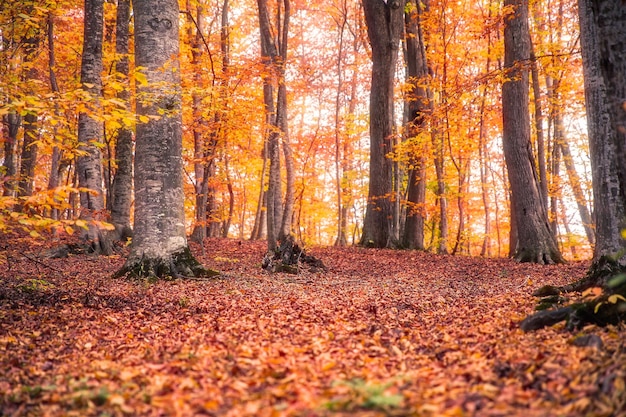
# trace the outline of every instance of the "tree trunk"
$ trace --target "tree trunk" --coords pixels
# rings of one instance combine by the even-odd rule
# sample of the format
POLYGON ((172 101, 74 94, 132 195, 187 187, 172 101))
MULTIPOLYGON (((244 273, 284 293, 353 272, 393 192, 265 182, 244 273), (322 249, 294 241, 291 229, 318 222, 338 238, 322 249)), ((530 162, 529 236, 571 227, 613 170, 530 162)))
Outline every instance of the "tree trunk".
POLYGON ((613 256, 622 250, 624 243, 620 232, 624 227, 623 221, 626 216, 624 189, 620 181, 619 169, 624 160, 618 157, 617 132, 611 120, 608 88, 613 88, 604 80, 601 65, 601 57, 600 34, 591 0, 579 0, 578 5, 581 30, 581 44, 583 64, 587 121, 591 163, 594 204, 594 217, 596 240, 593 259, 596 263, 604 256, 613 256))
POLYGON ((415 141, 416 149, 410 157, 407 190, 407 204, 405 225, 402 240, 402 246, 411 249, 424 249, 424 223, 425 219, 424 208, 426 193, 426 146, 419 137, 426 127, 427 117, 432 114, 432 104, 431 95, 426 87, 422 87, 428 74, 424 39, 421 19, 423 4, 411 0, 405 14, 407 69, 407 80, 410 84, 410 89, 407 93, 408 121, 408 132, 409 140, 415 141))
POLYGON ((556 240, 550 230, 546 212, 541 199, 530 141, 529 88, 528 69, 523 65, 529 58, 528 0, 505 0, 505 6, 512 6, 514 11, 505 21, 504 38, 505 53, 504 66, 507 72, 507 78, 502 87, 503 123, 503 147, 511 189, 513 197, 511 207, 516 224, 518 234, 515 258, 522 262, 551 263, 562 263, 563 259, 558 249, 556 240))
MULTIPOLYGON (((112 199, 111 210, 111 222, 115 228, 113 239, 123 241, 132 236, 130 217, 132 197, 133 131, 129 128, 124 126, 117 130, 117 138, 115 148, 116 169, 111 192, 112 199)), ((118 0, 116 20, 116 47, 117 61, 115 65, 115 69, 126 89, 117 93, 117 98, 125 104, 127 110, 131 110, 129 74, 129 44, 130 0, 118 0)))
POLYGON ((17 140, 18 132, 22 122, 22 117, 17 113, 12 111, 3 117, 2 124, 4 128, 4 160, 0 172, 4 177, 4 184, 3 196, 14 196, 16 191, 16 183, 17 167, 16 154, 18 138, 17 140))
POLYGON ((133 0, 135 24, 135 49, 136 65, 143 69, 148 84, 139 87, 138 114, 148 118, 144 123, 141 119, 137 125, 135 163, 135 210, 134 233, 130 253, 125 264, 116 276, 126 275, 151 279, 202 276, 209 272, 194 258, 189 249, 185 231, 182 146, 182 118, 179 61, 179 10, 177 0, 133 0))
MULTIPOLYGON (((56 94, 60 92, 55 72, 56 60, 54 38, 54 14, 49 11, 47 22, 48 64, 49 81, 52 92, 56 94)), ((57 146, 53 146, 50 165, 50 173, 48 181, 48 190, 53 190, 60 185, 62 150, 57 146)), ((55 203, 50 211, 50 217, 56 221, 59 217, 59 210, 55 196, 55 203)), ((59 116, 59 106, 55 103, 54 113, 56 118, 59 116)), ((56 125, 53 129, 53 136, 56 137, 57 131, 56 125)))
POLYGON ((81 152, 77 158, 78 185, 83 190, 90 190, 80 192, 81 218, 88 222, 87 230, 82 231, 82 236, 92 247, 95 253, 110 254, 112 250, 110 240, 96 222, 104 220, 105 208, 104 201, 102 171, 102 158, 99 146, 103 138, 102 124, 98 119, 98 114, 100 110, 100 100, 102 85, 101 75, 102 71, 103 15, 103 0, 85 0, 84 39, 81 66, 81 81, 84 91, 88 93, 90 97, 88 112, 79 113, 78 128, 78 148, 81 152))
POLYGON ((578 291, 591 286, 602 286, 604 290, 601 295, 591 300, 578 302, 552 310, 541 311, 531 315, 519 323, 523 331, 531 331, 566 320, 570 329, 580 328, 587 323, 603 325, 626 319, 626 281, 624 273, 626 266, 623 254, 624 242, 621 236, 622 224, 624 216, 624 190, 626 174, 624 166, 626 130, 626 111, 623 106, 623 99, 626 95, 626 45, 622 41, 626 36, 626 8, 623 3, 610 0, 578 0, 588 125, 596 223, 596 243, 592 265, 583 279, 570 285, 559 288, 548 286, 540 288, 534 295, 544 297, 542 301, 550 307, 561 292, 578 291))
POLYGON ((287 93, 285 81, 285 67, 287 55, 287 42, 290 13, 290 0, 283 0, 277 4, 276 25, 278 33, 274 38, 272 31, 268 10, 267 0, 258 0, 259 23, 261 38, 262 59, 267 69, 268 74, 264 75, 264 99, 266 110, 268 129, 267 141, 268 157, 270 163, 267 196, 267 233, 268 251, 273 251, 277 249, 280 241, 290 234, 291 221, 293 215, 295 174, 293 168, 293 158, 288 138, 287 121, 287 93), (282 141, 285 159, 287 183, 284 204, 282 198, 280 149, 282 141), (276 90, 276 104, 274 104, 274 94, 276 90))
POLYGON ((582 189, 580 177, 576 169, 571 153, 569 145, 565 136, 560 144, 561 150, 567 173, 569 182, 572 189, 577 204, 579 215, 581 219, 583 227, 585 231, 588 242, 593 246, 595 243, 595 235, 592 218, 582 189))
POLYGON ((360 245, 375 247, 389 247, 393 245, 393 204, 392 200, 393 184, 393 163, 387 156, 393 149, 393 125, 394 81, 400 38, 402 34, 404 9, 400 1, 362 0, 368 34, 372 52, 372 69, 369 112, 370 112, 370 151, 368 199, 360 245))

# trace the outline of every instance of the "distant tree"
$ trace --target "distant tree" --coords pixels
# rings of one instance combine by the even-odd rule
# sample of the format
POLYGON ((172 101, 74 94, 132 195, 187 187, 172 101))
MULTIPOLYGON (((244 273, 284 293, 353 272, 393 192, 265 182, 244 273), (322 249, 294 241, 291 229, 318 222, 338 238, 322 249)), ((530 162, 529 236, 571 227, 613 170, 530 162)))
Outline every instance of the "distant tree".
POLYGON ((192 255, 187 242, 185 228, 182 151, 182 118, 179 61, 179 8, 177 0, 133 0, 135 39, 135 56, 136 64, 146 76, 147 84, 139 87, 137 107, 139 118, 136 135, 135 170, 135 194, 134 229, 131 251, 124 266, 115 274, 154 278, 180 277, 205 275, 209 272, 192 255))
POLYGON ((88 221, 87 229, 82 231, 82 237, 89 242, 96 253, 110 254, 112 249, 109 238, 94 220, 104 220, 105 205, 104 201, 102 167, 102 157, 99 145, 103 138, 102 122, 98 118, 102 87, 101 73, 103 68, 102 57, 104 11, 103 0, 85 0, 83 51, 81 63, 81 82, 83 90, 89 95, 88 104, 88 112, 80 112, 78 123, 78 153, 76 165, 79 186, 82 189, 80 193, 81 218, 88 221))
POLYGON ((396 0, 386 2, 381 0, 362 0, 363 7, 372 54, 372 69, 370 99, 370 140, 369 183, 368 200, 360 245, 376 247, 389 247, 394 245, 394 209, 392 200, 393 186, 393 162, 388 156, 393 146, 394 84, 400 41, 403 31, 404 1, 396 0))
POLYGON ((512 7, 512 13, 506 17, 504 31, 504 67, 506 71, 506 79, 502 86, 503 142, 503 148, 512 195, 511 206, 511 218, 516 224, 517 242, 511 240, 510 245, 515 245, 514 257, 521 262, 552 263, 559 263, 563 262, 556 240, 549 226, 546 208, 542 201, 530 139, 529 90, 529 79, 528 68, 523 64, 529 60, 530 52, 530 40, 528 22, 528 0, 505 0, 504 6, 512 7))

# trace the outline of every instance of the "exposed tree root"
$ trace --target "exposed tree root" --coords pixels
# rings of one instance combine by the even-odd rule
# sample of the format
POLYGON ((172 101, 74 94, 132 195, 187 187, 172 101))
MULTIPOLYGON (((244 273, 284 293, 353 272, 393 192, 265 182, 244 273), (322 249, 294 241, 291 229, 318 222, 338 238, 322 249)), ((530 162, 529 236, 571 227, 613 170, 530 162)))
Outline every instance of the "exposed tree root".
POLYGON ((549 265, 554 264, 561 264, 566 262, 560 254, 559 252, 547 250, 544 250, 540 248, 522 248, 516 253, 515 258, 518 262, 525 263, 530 263, 545 264, 549 265))
POLYGON ((303 249, 297 244, 292 236, 287 236, 280 244, 280 246, 273 252, 267 252, 264 257, 262 263, 263 269, 273 272, 284 272, 294 274, 298 274, 300 263, 308 265, 311 272, 326 271, 327 269, 323 262, 311 255, 307 255, 303 249))
POLYGON ((125 277, 132 279, 146 279, 151 282, 161 279, 166 279, 205 278, 215 277, 221 274, 216 271, 207 269, 197 261, 188 247, 166 258, 151 258, 144 256, 140 258, 129 259, 121 269, 114 274, 114 278, 125 277))
POLYGON ((544 286, 532 294, 541 298, 537 309, 543 310, 529 316, 520 323, 520 328, 524 331, 531 331, 556 324, 562 321, 567 321, 567 328, 573 330, 582 327, 586 324, 595 324, 601 326, 626 320, 626 277, 623 267, 614 259, 607 257, 603 257, 594 263, 584 278, 571 284, 562 287, 544 286), (600 295, 591 299, 586 299, 564 306, 559 306, 567 300, 560 294, 583 291, 592 287, 600 287, 604 290, 600 295))

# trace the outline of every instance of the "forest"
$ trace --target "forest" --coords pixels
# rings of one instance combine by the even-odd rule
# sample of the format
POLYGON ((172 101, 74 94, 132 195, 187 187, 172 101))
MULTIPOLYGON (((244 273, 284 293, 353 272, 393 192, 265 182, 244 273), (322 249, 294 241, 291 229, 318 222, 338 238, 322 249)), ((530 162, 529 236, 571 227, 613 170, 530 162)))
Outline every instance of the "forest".
POLYGON ((372 0, 350 1, 261 0, 232 3, 227 0, 0 0, 0 162, 0 415, 232 415, 303 416, 350 415, 619 416, 626 412, 625 336, 626 282, 623 221, 626 214, 626 45, 626 5, 612 0, 372 0))

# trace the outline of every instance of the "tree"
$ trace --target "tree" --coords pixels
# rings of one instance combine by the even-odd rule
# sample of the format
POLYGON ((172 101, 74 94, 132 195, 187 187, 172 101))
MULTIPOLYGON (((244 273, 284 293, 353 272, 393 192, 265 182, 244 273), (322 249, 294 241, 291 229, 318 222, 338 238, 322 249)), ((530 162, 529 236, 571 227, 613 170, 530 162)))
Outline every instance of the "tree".
POLYGON ((103 15, 104 9, 102 0, 85 0, 84 34, 81 67, 81 83, 87 97, 88 111, 84 111, 79 114, 78 133, 79 152, 76 165, 80 191, 81 218, 88 222, 87 228, 82 232, 83 238, 88 241, 96 253, 110 254, 112 249, 110 243, 110 238, 106 236, 96 220, 103 220, 105 207, 104 200, 102 173, 102 157, 99 146, 103 138, 102 124, 98 117, 100 106, 102 83, 101 77, 102 69, 103 15))
POLYGON ((502 86, 503 146, 512 197, 511 207, 512 221, 516 221, 517 242, 509 242, 515 246, 515 258, 522 262, 551 263, 562 263, 563 259, 559 251, 556 240, 549 227, 546 208, 542 202, 530 140, 529 89, 528 68, 523 64, 528 61, 530 54, 528 19, 528 0, 505 0, 505 7, 511 7, 511 13, 506 19, 504 31, 504 45, 505 49, 504 64, 506 79, 502 86))
POLYGON ((133 0, 135 31, 135 62, 147 79, 147 83, 139 88, 137 108, 139 119, 136 136, 135 173, 135 214, 133 239, 130 253, 125 264, 116 276, 126 275, 153 278, 201 276, 210 273, 192 255, 187 242, 185 228, 182 159, 182 127, 180 78, 178 57, 179 51, 179 9, 177 0, 133 0))
POLYGON ((368 199, 362 235, 360 244, 365 246, 380 247, 391 247, 394 243, 393 204, 392 200, 393 184, 393 164, 388 155, 393 149, 394 81, 400 40, 403 30, 404 2, 397 0, 385 2, 378 0, 362 0, 372 55, 372 70, 370 96, 370 158, 368 199))
MULTIPOLYGON (((133 148, 132 137, 132 130, 126 126, 122 126, 117 131, 117 137, 115 149, 116 169, 111 192, 111 222, 115 227, 115 240, 124 240, 132 235, 132 230, 130 224, 130 217, 132 198, 132 152, 133 148)), ((115 69, 120 81, 126 88, 117 93, 117 97, 129 110, 131 105, 130 101, 129 64, 129 44, 130 0, 118 0, 116 19, 116 43, 115 47, 116 57, 115 69)))
POLYGON ((423 85, 428 74, 428 69, 426 59, 426 48, 420 20, 423 6, 414 1, 408 1, 410 6, 405 13, 407 74, 409 89, 407 93, 408 121, 408 136, 417 143, 409 161, 409 171, 407 189, 407 203, 406 218, 402 242, 403 247, 418 249, 424 249, 424 209, 426 189, 426 157, 423 147, 419 145, 418 135, 424 127, 427 115, 432 113, 432 103, 428 89, 423 85))
POLYGON ((261 42, 262 60, 267 69, 263 78, 265 110, 267 117, 267 155, 270 161, 268 186, 266 198, 267 212, 267 234, 268 250, 273 251, 277 249, 280 242, 290 236, 294 202, 294 184, 295 180, 291 147, 289 141, 287 113, 287 92, 285 80, 285 67, 287 59, 287 47, 290 13, 290 0, 283 0, 278 2, 276 14, 277 33, 273 33, 269 15, 267 0, 258 0, 259 25, 261 36, 261 42), (283 149, 286 174, 286 191, 283 205, 281 188, 280 147, 281 143, 283 149))
POLYGON ((625 204, 624 181, 626 172, 624 165, 626 130, 626 111, 623 98, 626 93, 626 47, 619 40, 626 36, 626 7, 622 4, 608 0, 578 0, 580 25, 589 139, 592 168, 596 224, 596 243, 592 265, 583 279, 562 287, 544 286, 534 293, 545 305, 551 306, 560 300, 559 295, 564 292, 579 291, 595 286, 603 287, 602 293, 594 298, 554 309, 547 309, 531 315, 519 324, 524 331, 531 331, 566 320, 569 328, 577 328, 587 323, 606 324, 626 319, 626 280, 623 273, 626 269, 624 254, 624 241, 622 237, 625 204))

